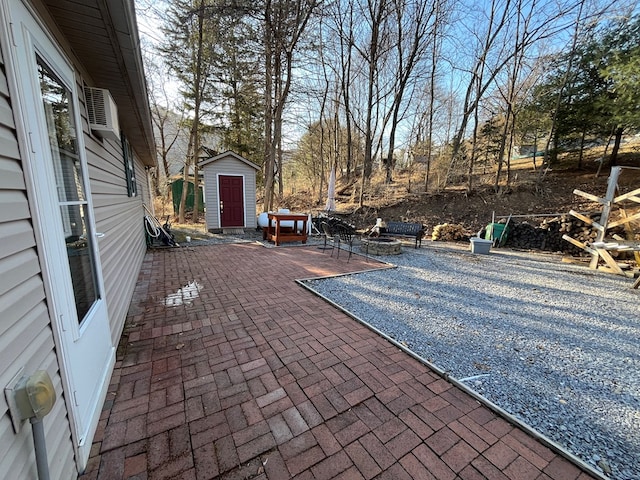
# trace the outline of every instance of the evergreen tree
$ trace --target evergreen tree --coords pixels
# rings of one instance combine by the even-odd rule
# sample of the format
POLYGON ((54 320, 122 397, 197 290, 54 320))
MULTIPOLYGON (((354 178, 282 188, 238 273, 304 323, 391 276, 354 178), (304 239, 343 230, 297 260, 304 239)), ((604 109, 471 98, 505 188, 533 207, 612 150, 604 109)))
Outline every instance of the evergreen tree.
POLYGON ((623 133, 628 130, 640 128, 640 105, 637 94, 640 89, 640 16, 634 16, 606 24, 598 31, 584 37, 576 47, 576 51, 562 54, 558 59, 545 82, 537 87, 535 96, 538 103, 532 103, 530 107, 545 112, 551 112, 554 100, 558 93, 564 73, 560 67, 566 63, 566 56, 575 55, 573 66, 568 82, 564 86, 563 97, 559 107, 555 143, 563 139, 573 139, 584 138, 588 134, 606 138, 613 135, 615 140, 610 159, 611 166, 616 164, 618 151, 623 133))
MULTIPOLYGON (((167 19, 163 29, 165 41, 161 49, 172 72, 180 83, 179 92, 184 102, 185 110, 189 112, 190 128, 189 139, 183 174, 183 187, 178 216, 179 223, 185 223, 185 210, 191 166, 193 166, 196 191, 198 187, 198 176, 197 157, 202 145, 201 139, 203 128, 204 103, 211 99, 212 82, 210 80, 211 57, 212 45, 216 42, 215 32, 210 29, 205 21, 208 5, 207 0, 172 0, 167 13, 167 19)), ((193 221, 197 221, 199 205, 196 203, 199 196, 195 194, 194 215, 193 221)))
POLYGON ((211 5, 208 19, 209 27, 216 32, 217 40, 212 46, 211 59, 211 74, 216 86, 215 96, 216 100, 212 107, 211 113, 221 137, 221 148, 231 150, 259 164, 263 162, 264 126, 263 76, 261 68, 261 53, 264 49, 258 41, 260 34, 251 14, 253 7, 238 5, 231 7, 219 1, 211 5))
POLYGON ((640 14, 634 17, 626 18, 612 24, 611 28, 606 31, 601 43, 603 56, 601 63, 600 74, 606 83, 607 89, 606 94, 599 97, 599 107, 603 110, 608 110, 615 133, 615 141, 610 160, 610 165, 614 166, 617 162, 617 157, 623 133, 627 130, 640 128, 640 101, 637 96, 640 89, 640 14))

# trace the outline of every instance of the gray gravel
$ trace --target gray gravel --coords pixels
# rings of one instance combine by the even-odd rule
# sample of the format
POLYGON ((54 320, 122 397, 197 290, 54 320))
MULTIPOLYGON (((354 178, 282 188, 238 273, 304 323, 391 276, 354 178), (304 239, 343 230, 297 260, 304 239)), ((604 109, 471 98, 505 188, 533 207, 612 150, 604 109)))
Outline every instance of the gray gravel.
POLYGON ((311 288, 409 348, 608 476, 620 480, 640 479, 640 291, 631 289, 632 281, 623 277, 594 272, 585 267, 562 263, 559 256, 527 254, 494 249, 489 255, 474 255, 466 249, 429 244, 421 249, 403 248, 403 255, 377 258, 395 264, 398 268, 306 282, 311 288))

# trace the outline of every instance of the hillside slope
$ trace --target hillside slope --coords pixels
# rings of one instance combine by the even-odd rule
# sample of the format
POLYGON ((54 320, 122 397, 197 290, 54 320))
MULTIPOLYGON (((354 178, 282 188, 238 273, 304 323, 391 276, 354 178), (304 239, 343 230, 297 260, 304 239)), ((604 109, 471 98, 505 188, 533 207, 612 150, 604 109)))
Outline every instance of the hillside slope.
MULTIPOLYGON (((575 154, 563 155, 556 166, 546 173, 540 187, 536 187, 539 171, 533 168, 532 158, 515 160, 512 164, 512 182, 510 188, 496 193, 493 187, 494 171, 474 179, 477 186, 472 193, 467 193, 464 185, 452 185, 441 191, 424 194, 419 175, 412 175, 412 191, 408 192, 409 172, 396 172, 393 184, 384 185, 382 171, 375 175, 368 191, 371 192, 361 208, 354 194, 357 184, 349 185, 338 182, 335 213, 361 229, 374 225, 377 217, 387 221, 398 220, 424 223, 430 231, 437 224, 457 222, 473 233, 490 222, 494 214, 497 218, 512 215, 530 215, 529 223, 539 223, 543 217, 533 216, 567 214, 572 209, 580 212, 599 211, 601 206, 574 194, 575 189, 599 196, 605 196, 610 169, 605 165, 597 177, 598 163, 592 159, 601 157, 603 148, 598 148, 586 153, 581 170, 576 168, 575 154)), ((619 179, 620 193, 640 188, 640 138, 626 143, 618 164, 626 167, 619 179)), ((309 204, 310 195, 306 192, 284 198, 280 203, 287 208, 303 211, 321 211, 325 205, 309 204)), ((630 213, 640 206, 631 202, 630 213)), ((640 225, 636 223, 636 229, 640 232, 640 225)))

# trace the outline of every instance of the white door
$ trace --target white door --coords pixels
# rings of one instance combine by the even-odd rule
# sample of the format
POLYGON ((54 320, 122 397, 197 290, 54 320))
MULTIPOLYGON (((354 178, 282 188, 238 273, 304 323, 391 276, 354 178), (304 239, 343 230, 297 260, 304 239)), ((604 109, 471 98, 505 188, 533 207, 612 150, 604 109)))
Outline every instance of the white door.
POLYGON ((86 462, 114 361, 115 349, 111 341, 87 171, 76 84, 72 65, 58 49, 34 15, 18 0, 3 0, 4 11, 8 13, 13 43, 11 50, 12 80, 19 94, 18 128, 25 168, 31 184, 29 196, 38 236, 48 302, 52 316, 66 388, 64 393, 73 427, 79 462, 82 469, 86 462))

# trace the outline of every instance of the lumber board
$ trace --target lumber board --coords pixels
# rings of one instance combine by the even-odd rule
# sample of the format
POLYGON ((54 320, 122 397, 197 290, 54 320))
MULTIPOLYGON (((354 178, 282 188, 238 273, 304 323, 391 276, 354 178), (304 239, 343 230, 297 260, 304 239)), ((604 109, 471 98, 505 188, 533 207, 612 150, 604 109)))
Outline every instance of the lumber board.
POLYGON ((634 221, 640 219, 640 212, 628 216, 621 203, 628 200, 640 203, 640 187, 621 195, 615 196, 618 189, 618 179, 623 167, 613 167, 608 180, 606 194, 602 198, 577 189, 572 193, 602 205, 602 209, 599 222, 594 221, 588 217, 572 210, 568 213, 591 227, 597 232, 594 241, 590 243, 583 243, 564 234, 563 239, 591 254, 590 269, 604 269, 621 275, 625 275, 622 269, 608 251, 633 251, 636 261, 640 266, 640 244, 635 239, 635 235, 630 224, 634 221), (608 229, 624 225, 627 238, 623 239, 618 235, 614 235, 616 242, 604 241, 608 229), (618 220, 610 221, 612 209, 618 207, 622 216, 618 220), (601 257, 607 265, 597 266, 601 257))
POLYGON ((572 192, 575 194, 583 197, 589 200, 602 204, 606 203, 606 199, 599 197, 595 195, 584 192, 578 189, 576 189, 572 192))
MULTIPOLYGON (((630 224, 626 223, 624 226, 625 233, 627 240, 635 240, 635 234, 630 224)), ((634 251, 634 258, 638 266, 640 266, 640 251, 634 251)), ((627 218, 628 216, 625 208, 621 206, 620 211, 622 218, 627 218)))
MULTIPOLYGON (((617 167, 612 167, 607 184, 607 188, 600 218, 600 223, 604 226, 602 230, 598 230, 596 236, 595 240, 600 242, 604 240, 607 226, 609 223, 612 205, 612 201, 615 195, 618 184, 618 179, 622 168, 615 166, 617 167)), ((608 262, 607 258, 602 255, 593 255, 589 268, 596 269, 598 264, 598 257, 600 256, 608 262)), ((610 257, 610 255, 606 252, 606 256, 610 257)))
POLYGON ((632 191, 631 191, 619 196, 614 198, 613 201, 614 203, 618 203, 625 200, 632 200, 638 202, 640 202, 640 197, 638 197, 640 194, 640 188, 637 189, 632 191))
POLYGON ((612 271, 621 275, 625 275, 623 271, 615 260, 611 256, 607 250, 603 248, 596 248, 598 254, 602 258, 612 271))
POLYGON ((632 288, 637 289, 638 289, 639 286, 640 288, 640 276, 639 276, 634 283, 632 288))
POLYGON ((563 235, 563 239, 584 250, 593 255, 597 255, 598 254, 596 250, 591 248, 585 244, 567 235, 563 235))
POLYGON ((626 242, 594 242, 590 245, 598 249, 610 250, 617 251, 640 251, 640 243, 626 242))
POLYGON ((610 222, 608 226, 610 228, 612 228, 621 225, 627 224, 635 220, 640 219, 640 212, 637 213, 633 215, 624 217, 616 221, 610 222))
POLYGON ((596 229, 600 231, 604 231, 604 227, 590 218, 573 210, 570 210, 569 214, 577 218, 596 229))
POLYGON ((621 275, 625 277, 632 278, 633 274, 630 272, 625 272, 619 273, 616 268, 616 270, 615 271, 607 265, 599 265, 597 269, 599 271, 612 274, 621 275))

